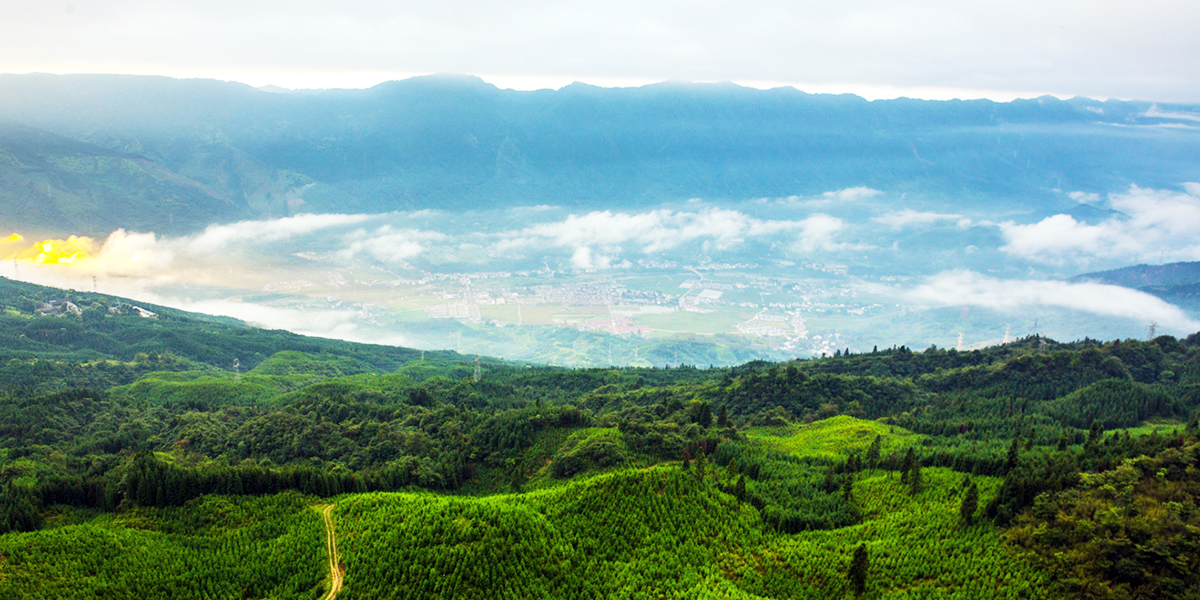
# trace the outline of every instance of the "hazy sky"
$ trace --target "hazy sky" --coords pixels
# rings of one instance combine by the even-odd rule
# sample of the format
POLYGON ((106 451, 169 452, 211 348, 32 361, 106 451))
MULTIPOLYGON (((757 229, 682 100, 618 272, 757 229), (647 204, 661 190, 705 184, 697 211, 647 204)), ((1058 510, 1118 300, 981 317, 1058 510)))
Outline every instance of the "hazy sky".
POLYGON ((850 91, 869 97, 989 97, 1000 99, 1045 93, 1200 103, 1200 2, 1193 0, 905 0, 816 1, 774 0, 752 2, 587 0, 574 2, 446 0, 265 1, 261 0, 0 0, 0 72, 131 73, 214 78, 288 87, 366 87, 383 81, 436 72, 472 73, 501 86, 521 89, 559 87, 575 80, 601 85, 635 85, 664 80, 730 81, 760 87, 791 84, 807 91, 850 91))

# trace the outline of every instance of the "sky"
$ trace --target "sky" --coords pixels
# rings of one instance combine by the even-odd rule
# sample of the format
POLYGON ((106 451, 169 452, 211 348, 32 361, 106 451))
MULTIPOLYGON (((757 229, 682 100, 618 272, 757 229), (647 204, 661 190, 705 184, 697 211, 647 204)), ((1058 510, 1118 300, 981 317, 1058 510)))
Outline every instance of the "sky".
POLYGON ((856 93, 869 99, 905 96, 935 99, 985 97, 1000 101, 1045 94, 1200 103, 1200 3, 1193 0, 980 0, 856 0, 672 1, 587 0, 570 2, 447 0, 384 1, 144 0, 3 0, 0 4, 0 73, 121 73, 210 78, 293 88, 368 87, 384 81, 432 73, 471 73, 501 87, 520 89, 557 88, 577 80, 606 87, 641 85, 665 80, 726 81, 762 88, 790 85, 809 92, 856 93))

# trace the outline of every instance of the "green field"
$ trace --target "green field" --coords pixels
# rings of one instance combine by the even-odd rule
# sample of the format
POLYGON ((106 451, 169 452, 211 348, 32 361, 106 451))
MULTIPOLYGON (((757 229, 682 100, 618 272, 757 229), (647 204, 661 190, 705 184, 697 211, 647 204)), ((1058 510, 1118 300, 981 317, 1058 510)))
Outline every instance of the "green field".
POLYGON ((720 308, 708 313, 701 313, 686 311, 679 311, 671 313, 638 315, 633 318, 635 324, 652 328, 656 333, 669 334, 687 333, 708 335, 726 333, 736 334, 736 325, 752 317, 755 312, 735 309, 720 308))

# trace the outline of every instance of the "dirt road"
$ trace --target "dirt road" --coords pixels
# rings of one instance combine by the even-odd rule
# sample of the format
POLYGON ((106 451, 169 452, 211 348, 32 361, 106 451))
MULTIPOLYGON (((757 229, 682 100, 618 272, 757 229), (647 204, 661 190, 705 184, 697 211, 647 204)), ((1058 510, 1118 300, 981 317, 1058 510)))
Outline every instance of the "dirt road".
POLYGON ((326 531, 326 547, 330 570, 331 584, 329 590, 321 600, 334 600, 342 588, 343 572, 340 563, 340 556, 337 549, 336 535, 332 518, 333 504, 327 506, 321 511, 326 531))

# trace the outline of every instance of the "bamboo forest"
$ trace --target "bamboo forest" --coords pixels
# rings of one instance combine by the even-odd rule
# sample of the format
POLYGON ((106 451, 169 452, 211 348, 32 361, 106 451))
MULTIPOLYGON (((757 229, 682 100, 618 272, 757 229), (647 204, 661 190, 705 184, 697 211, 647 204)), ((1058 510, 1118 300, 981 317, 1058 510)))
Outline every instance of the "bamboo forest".
POLYGON ((757 361, 730 368, 680 364, 643 368, 560 368, 457 354, 352 343, 252 328, 238 321, 146 305, 153 319, 122 298, 0 280, 0 599, 138 599, 664 599, 1200 598, 1200 337, 1059 341, 1036 335, 979 350, 893 347, 778 363, 757 361))

